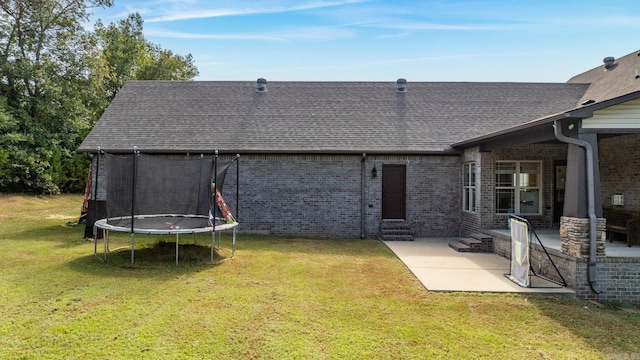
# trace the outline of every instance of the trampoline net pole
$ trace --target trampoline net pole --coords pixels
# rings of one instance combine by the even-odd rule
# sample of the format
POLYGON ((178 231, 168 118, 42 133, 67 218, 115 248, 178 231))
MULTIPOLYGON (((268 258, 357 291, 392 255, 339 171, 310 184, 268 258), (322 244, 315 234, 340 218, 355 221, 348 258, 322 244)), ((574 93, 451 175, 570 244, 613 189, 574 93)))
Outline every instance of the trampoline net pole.
MULTIPOLYGON (((95 227, 95 223, 98 219, 97 218, 98 196, 97 198, 98 180, 98 174, 100 170, 100 148, 98 146, 97 152, 95 178, 93 195, 94 199, 93 216, 93 220, 92 218, 94 224, 93 228, 94 244, 94 253, 97 257, 97 247, 98 235, 97 237, 98 230, 96 226, 95 227)), ((104 236, 103 239, 104 242, 104 236)))
POLYGON ((133 157, 132 183, 131 200, 131 232, 133 235, 134 231, 135 210, 136 202, 136 194, 137 162, 137 158, 136 154, 137 152, 137 148, 138 147, 134 146, 133 157))
POLYGON ((215 186, 213 189, 213 199, 212 203, 213 211, 212 232, 213 240, 211 251, 211 260, 213 263, 213 253, 215 244, 216 232, 217 207, 216 198, 219 185, 217 181, 218 165, 218 150, 215 150, 214 161, 214 182, 215 186))
POLYGON ((236 157, 236 222, 239 222, 240 214, 240 154, 237 154, 236 157))
POLYGON ((219 184, 218 183, 218 175, 217 177, 218 169, 218 150, 215 151, 214 164, 214 179, 213 200, 213 228, 215 233, 217 213, 218 208, 216 200, 218 189, 219 184))
POLYGON ((134 146, 133 151, 133 172, 132 181, 131 218, 131 265, 134 266, 134 256, 135 240, 134 226, 135 214, 136 196, 137 161, 137 148, 138 147, 134 146))

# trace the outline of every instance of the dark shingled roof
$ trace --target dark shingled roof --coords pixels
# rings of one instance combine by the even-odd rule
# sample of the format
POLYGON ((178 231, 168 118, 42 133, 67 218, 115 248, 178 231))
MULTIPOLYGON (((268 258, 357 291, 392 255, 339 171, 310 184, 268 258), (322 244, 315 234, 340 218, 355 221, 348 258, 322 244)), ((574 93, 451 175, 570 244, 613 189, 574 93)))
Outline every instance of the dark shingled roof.
POLYGON ((640 76, 640 52, 637 51, 615 60, 614 66, 606 70, 604 63, 597 67, 581 74, 575 76, 568 81, 570 83, 589 83, 590 87, 585 93, 579 103, 581 104, 591 100, 595 102, 600 102, 614 98, 640 90, 640 77, 636 78, 636 71, 640 76))
POLYGON ((395 82, 268 82, 266 92, 256 92, 256 82, 164 81, 132 81, 125 84, 78 150, 82 152, 94 152, 98 146, 107 151, 129 151, 135 146, 146 152, 210 152, 215 149, 236 153, 434 153, 451 151, 450 144, 521 124, 528 121, 576 107, 589 85, 565 83, 485 83, 445 82, 408 82, 406 93, 397 93, 395 82))

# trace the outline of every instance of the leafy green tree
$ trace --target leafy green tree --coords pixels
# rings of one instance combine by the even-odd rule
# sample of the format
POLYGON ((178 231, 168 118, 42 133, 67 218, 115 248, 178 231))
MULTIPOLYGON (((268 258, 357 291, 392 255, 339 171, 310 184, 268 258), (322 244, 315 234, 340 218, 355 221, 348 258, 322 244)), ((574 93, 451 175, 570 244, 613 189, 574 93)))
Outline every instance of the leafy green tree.
POLYGON ((84 29, 82 23, 88 20, 88 10, 95 6, 111 6, 112 0, 5 0, 0 2, 0 95, 2 99, 2 127, 0 137, 3 147, 3 168, 0 191, 32 191, 40 193, 57 193, 62 189, 56 181, 63 169, 55 167, 51 164, 65 164, 73 158, 74 150, 81 140, 82 129, 89 127, 92 120, 86 101, 87 88, 92 86, 87 75, 91 73, 89 53, 95 43, 84 29))
POLYGON ((105 26, 99 22, 94 33, 84 29, 91 8, 112 6, 113 0, 0 0, 0 191, 50 193, 82 191, 89 162, 74 152, 126 80, 134 79, 153 79, 180 80, 193 78, 198 74, 191 55, 179 56, 148 42, 142 34, 143 21, 139 14, 133 14, 118 23, 105 26))
POLYGON ((136 72, 136 79, 141 80, 186 80, 191 79, 198 75, 197 69, 193 63, 193 58, 191 54, 184 56, 176 55, 170 50, 162 49, 157 45, 151 44, 147 44, 147 50, 144 57, 141 60, 138 68, 136 72))
POLYGON ((183 56, 178 55, 146 40, 143 34, 143 20, 139 13, 134 13, 116 23, 112 23, 106 26, 100 20, 96 25, 96 31, 102 51, 102 58, 108 70, 104 77, 104 85, 110 100, 114 97, 127 80, 190 80, 199 74, 190 54, 183 56))
POLYGON ((131 14, 125 19, 121 20, 116 24, 112 23, 106 26, 100 21, 96 24, 96 33, 100 47, 102 51, 101 57, 106 67, 106 71, 103 75, 103 83, 109 99, 112 99, 127 80, 134 79, 138 60, 144 56, 146 41, 143 35, 143 21, 140 15, 136 14, 131 14))

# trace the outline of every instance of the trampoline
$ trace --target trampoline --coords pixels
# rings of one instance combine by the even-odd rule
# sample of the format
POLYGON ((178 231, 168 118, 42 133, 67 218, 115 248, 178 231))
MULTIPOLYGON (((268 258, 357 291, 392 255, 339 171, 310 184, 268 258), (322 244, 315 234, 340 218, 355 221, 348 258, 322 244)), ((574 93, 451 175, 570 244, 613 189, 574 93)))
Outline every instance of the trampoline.
MULTIPOLYGON (((228 223, 223 219, 217 218, 215 227, 210 225, 210 219, 204 216, 194 215, 160 214, 155 215, 138 215, 134 217, 134 222, 133 234, 162 235, 175 235, 176 249, 175 255, 177 265, 179 262, 179 253, 180 235, 188 234, 211 233, 211 260, 213 263, 215 242, 218 238, 218 247, 220 243, 221 231, 232 230, 232 257, 234 256, 236 245, 236 232, 237 222, 228 223)), ((106 255, 109 251, 109 231, 129 233, 132 231, 131 226, 131 217, 117 217, 119 218, 103 219, 97 220, 94 224, 94 234, 97 233, 97 228, 103 230, 103 260, 106 261, 106 255), (118 221, 121 225, 113 225, 108 223, 108 219, 118 221)), ((134 262, 134 255, 135 237, 131 239, 132 255, 132 265, 134 262)), ((97 257, 97 240, 94 244, 94 253, 97 257)))
MULTIPOLYGON (((163 157, 155 155, 141 154, 135 147, 132 154, 116 155, 104 153, 107 164, 106 206, 107 217, 93 222, 94 244, 94 255, 106 263, 109 250, 109 231, 130 233, 131 265, 135 262, 135 234, 160 235, 175 235, 176 247, 176 265, 179 261, 180 235, 188 234, 211 233, 211 261, 213 261, 216 237, 220 246, 221 231, 232 231, 232 258, 235 254, 238 205, 239 154, 232 161, 218 169, 218 150, 213 158, 202 155, 198 157, 186 156, 163 157), (224 182, 228 168, 234 164, 237 164, 235 217, 222 197, 224 182), (98 253, 98 230, 102 230, 103 248, 102 258, 98 253)), ((98 194, 98 175, 94 182, 94 194, 98 194)), ((99 174, 100 155, 96 161, 96 174, 99 174)))

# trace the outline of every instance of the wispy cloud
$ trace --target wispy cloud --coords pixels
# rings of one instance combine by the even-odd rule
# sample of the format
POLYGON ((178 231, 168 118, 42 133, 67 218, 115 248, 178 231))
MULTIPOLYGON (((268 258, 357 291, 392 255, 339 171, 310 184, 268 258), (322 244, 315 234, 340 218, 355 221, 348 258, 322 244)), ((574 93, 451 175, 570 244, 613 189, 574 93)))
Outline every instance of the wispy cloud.
POLYGON ((410 36, 413 34, 410 32, 401 32, 403 33, 390 34, 380 35, 374 38, 380 40, 384 39, 401 38, 410 36))
POLYGON ((185 39, 218 40, 251 40, 274 41, 285 41, 288 39, 282 37, 264 34, 204 34, 192 33, 158 29, 145 29, 145 35, 153 37, 185 39))
POLYGON ((286 30, 254 33, 235 33, 213 34, 207 34, 184 32, 155 28, 151 28, 145 29, 145 35, 155 37, 202 40, 237 40, 260 41, 276 41, 315 40, 320 41, 349 38, 353 35, 351 31, 338 27, 305 27, 303 28, 295 28, 286 30))
POLYGON ((424 21, 425 22, 415 21, 395 20, 397 21, 383 21, 370 23, 366 25, 367 27, 411 31, 425 31, 430 30, 453 31, 493 31, 510 30, 523 29, 532 27, 532 24, 520 23, 502 23, 480 24, 447 24, 424 21))
POLYGON ((315 1, 293 5, 272 6, 260 5, 251 7, 231 8, 203 8, 186 11, 176 11, 147 19, 146 22, 150 23, 157 22, 164 22, 184 20, 221 17, 266 14, 270 14, 310 10, 348 5, 358 3, 367 2, 371 0, 335 0, 333 1, 315 1))

